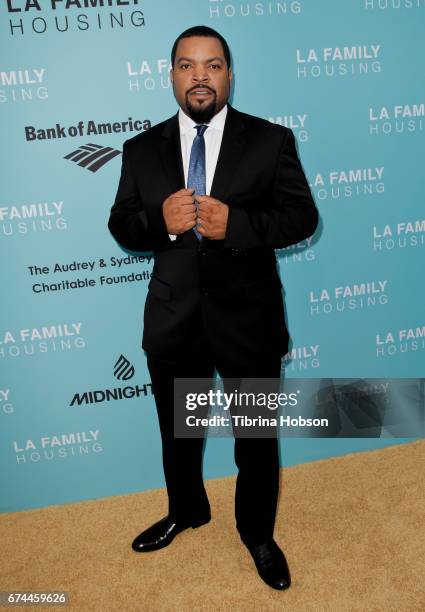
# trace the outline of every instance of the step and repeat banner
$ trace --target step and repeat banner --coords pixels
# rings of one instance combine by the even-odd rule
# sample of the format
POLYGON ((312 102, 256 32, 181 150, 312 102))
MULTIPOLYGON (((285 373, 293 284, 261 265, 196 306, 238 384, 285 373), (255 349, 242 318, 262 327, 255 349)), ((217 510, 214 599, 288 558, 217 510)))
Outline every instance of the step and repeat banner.
MULTIPOLYGON (((107 222, 119 180, 123 142, 177 112, 169 77, 171 47, 179 32, 200 23, 215 28, 228 40, 233 56, 235 80, 231 102, 237 109, 291 128, 322 219, 315 236, 278 253, 292 346, 281 365, 287 376, 307 378, 420 377, 424 374, 425 321, 423 280, 425 231, 424 180, 425 87, 423 79, 425 0, 302 0, 296 1, 200 0, 0 0, 0 119, 2 179, 0 193, 1 294, 0 349, 0 510, 9 511, 139 491, 164 485, 158 424, 144 353, 140 347, 145 299, 152 268, 152 255, 124 252, 108 233, 107 222)), ((397 439, 350 440, 341 434, 334 439, 282 440, 282 466, 401 441, 397 439)), ((235 473, 231 440, 208 440, 204 477, 208 478, 235 473)))

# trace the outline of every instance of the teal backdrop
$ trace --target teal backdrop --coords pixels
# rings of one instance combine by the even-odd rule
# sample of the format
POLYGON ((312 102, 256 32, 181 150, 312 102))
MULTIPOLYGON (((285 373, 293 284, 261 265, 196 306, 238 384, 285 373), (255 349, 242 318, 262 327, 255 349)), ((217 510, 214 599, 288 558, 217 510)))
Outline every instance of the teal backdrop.
MULTIPOLYGON (((302 0, 298 1, 168 0, 0 0, 0 121, 2 174, 0 204, 1 285, 0 358, 0 510, 6 512, 128 493, 164 486, 158 424, 141 340, 145 297, 152 266, 151 256, 133 257, 119 248, 106 228, 120 175, 122 142, 177 112, 168 76, 170 49, 176 36, 191 25, 202 24, 216 28, 228 40, 233 54, 235 84, 232 101, 235 108, 293 128, 301 158, 322 219, 315 237, 278 253, 293 350, 281 364, 289 377, 423 377, 424 371, 425 323, 424 300, 424 153, 425 95, 423 62, 425 55, 425 0, 302 0)), ((408 441, 388 438, 348 439, 281 439, 282 466, 408 441)), ((207 479, 235 473, 232 439, 209 439, 206 450, 204 474, 207 479)))

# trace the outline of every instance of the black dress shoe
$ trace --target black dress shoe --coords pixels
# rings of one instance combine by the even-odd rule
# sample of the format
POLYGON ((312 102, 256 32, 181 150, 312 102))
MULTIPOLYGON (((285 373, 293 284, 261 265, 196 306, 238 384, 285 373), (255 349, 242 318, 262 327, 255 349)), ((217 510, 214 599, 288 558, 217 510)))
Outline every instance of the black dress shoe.
POLYGON ((284 554, 275 541, 272 538, 263 544, 255 546, 246 545, 253 558, 260 576, 267 584, 273 588, 282 590, 288 588, 291 582, 288 565, 284 554))
POLYGON ((168 546, 178 534, 189 527, 196 528, 210 521, 210 517, 206 517, 188 522, 177 522, 168 515, 140 534, 135 538, 132 544, 133 550, 137 552, 147 552, 157 550, 168 546))

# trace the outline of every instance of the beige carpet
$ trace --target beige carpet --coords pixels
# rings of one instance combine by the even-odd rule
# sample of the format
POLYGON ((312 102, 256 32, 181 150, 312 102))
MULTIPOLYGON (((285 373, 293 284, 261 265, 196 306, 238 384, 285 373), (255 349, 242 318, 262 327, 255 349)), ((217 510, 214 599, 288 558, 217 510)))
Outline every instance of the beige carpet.
POLYGON ((291 589, 280 592, 269 588, 258 577, 249 554, 240 542, 234 526, 233 509, 234 477, 206 482, 214 518, 208 525, 181 533, 168 548, 153 553, 137 554, 131 550, 130 543, 138 533, 165 514, 165 490, 159 490, 31 511, 0 515, 1 556, 0 561, 0 590, 67 590, 72 602, 66 608, 54 606, 51 610, 182 612, 215 611, 249 612, 278 611, 326 612, 425 611, 425 441, 417 441, 370 452, 363 452, 282 469, 280 502, 275 536, 287 556, 293 579, 291 589))

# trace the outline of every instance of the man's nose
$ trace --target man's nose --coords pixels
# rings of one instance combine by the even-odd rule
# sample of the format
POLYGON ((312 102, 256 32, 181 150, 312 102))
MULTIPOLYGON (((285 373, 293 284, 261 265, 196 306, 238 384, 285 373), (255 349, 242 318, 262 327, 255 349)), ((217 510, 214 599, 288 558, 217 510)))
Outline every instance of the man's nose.
POLYGON ((194 70, 193 74, 193 78, 194 82, 199 82, 197 83, 209 81, 208 80, 208 74, 205 68, 203 67, 199 67, 194 70))

